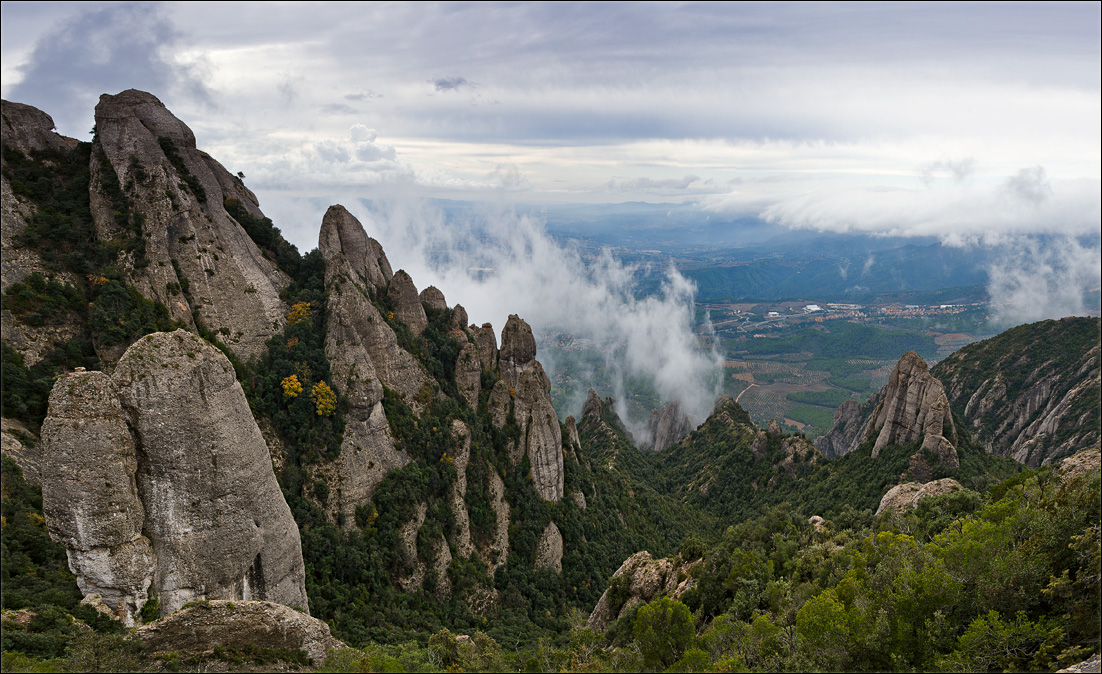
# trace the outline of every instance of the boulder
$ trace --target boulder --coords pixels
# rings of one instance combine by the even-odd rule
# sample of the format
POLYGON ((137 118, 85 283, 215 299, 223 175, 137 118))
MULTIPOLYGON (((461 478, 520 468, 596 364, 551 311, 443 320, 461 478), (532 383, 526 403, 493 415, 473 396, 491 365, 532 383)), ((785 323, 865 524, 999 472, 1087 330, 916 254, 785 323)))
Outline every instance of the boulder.
POLYGON ((555 523, 551 522, 546 527, 537 544, 534 566, 538 570, 550 569, 558 573, 562 571, 563 539, 561 533, 555 523))
POLYGON ((302 650, 314 666, 320 666, 328 651, 347 647, 331 635, 328 624, 285 605, 263 601, 238 601, 214 600, 198 602, 136 630, 136 636, 155 656, 172 653, 188 656, 200 656, 208 653, 215 647, 238 649, 302 650))
POLYGON ((147 335, 127 349, 112 376, 139 456, 135 481, 145 512, 144 532, 156 553, 155 587, 163 616, 196 599, 259 599, 308 608, 298 528, 273 473, 270 456, 230 362, 221 351, 189 332, 179 331, 147 335))
POLYGON ((927 496, 938 495, 962 490, 963 486, 955 480, 950 478, 945 478, 925 483, 910 482, 897 485, 889 490, 883 497, 876 512, 877 517, 890 509, 900 513, 916 506, 919 500, 927 496))

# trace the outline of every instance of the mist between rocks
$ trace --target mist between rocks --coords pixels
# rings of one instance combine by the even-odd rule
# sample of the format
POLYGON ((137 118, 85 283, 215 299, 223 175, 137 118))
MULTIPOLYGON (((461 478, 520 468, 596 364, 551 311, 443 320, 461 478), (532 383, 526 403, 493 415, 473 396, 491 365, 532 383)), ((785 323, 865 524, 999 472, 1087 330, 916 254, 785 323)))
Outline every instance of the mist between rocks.
MULTIPOLYGON (((448 305, 463 304, 472 323, 491 322, 499 336, 509 314, 517 314, 531 325, 538 338, 561 331, 579 340, 589 340, 604 356, 605 378, 617 400, 617 411, 638 440, 644 440, 646 419, 630 418, 624 402, 625 382, 634 379, 650 383, 663 403, 678 399, 697 424, 710 412, 721 384, 722 360, 708 322, 702 336, 693 332, 695 285, 670 265, 663 269, 645 269, 621 263, 607 249, 586 260, 577 248, 552 238, 537 219, 493 206, 449 216, 433 205, 413 198, 356 204, 354 211, 371 235, 381 242, 394 269, 404 268, 420 290, 433 284, 444 292, 448 305), (648 296, 636 295, 639 274, 658 274, 662 280, 658 291, 648 296)), ((568 402, 567 413, 577 416, 595 372, 571 371, 572 380, 581 384, 578 397, 568 402)), ((541 342, 538 357, 550 375, 557 368, 545 343, 541 342)))
POLYGON ((1097 292, 1102 281, 1102 248, 1098 239, 1085 243, 1072 237, 1017 237, 1000 245, 1000 255, 988 268, 988 291, 993 325, 1000 329, 1046 319, 1088 315, 1092 312, 1085 302, 1087 292, 1097 292))

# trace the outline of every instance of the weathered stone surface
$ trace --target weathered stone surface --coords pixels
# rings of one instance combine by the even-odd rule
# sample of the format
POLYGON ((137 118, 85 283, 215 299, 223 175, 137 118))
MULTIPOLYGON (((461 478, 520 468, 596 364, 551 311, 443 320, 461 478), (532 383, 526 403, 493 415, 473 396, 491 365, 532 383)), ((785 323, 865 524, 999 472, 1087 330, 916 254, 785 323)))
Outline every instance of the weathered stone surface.
MULTIPOLYGON (((327 321, 328 329, 326 348, 332 366, 341 373, 333 378, 344 393, 350 376, 358 381, 360 406, 372 406, 382 398, 382 384, 393 390, 419 412, 422 406, 415 397, 431 380, 414 357, 399 346, 394 332, 368 298, 376 292, 376 288, 362 283, 360 270, 371 270, 371 264, 382 265, 385 259, 369 238, 362 234, 367 243, 352 250, 333 248, 333 244, 349 239, 359 241, 350 232, 353 227, 363 228, 342 206, 331 206, 323 219, 320 240, 331 242, 323 249, 326 256, 326 285, 329 292, 327 321), (379 254, 378 258, 368 259, 356 258, 365 251, 367 255, 379 254)), ((382 274, 386 269, 379 268, 378 273, 382 274)))
POLYGON ((266 340, 283 328, 287 308, 278 295, 290 280, 266 257, 226 209, 227 200, 232 199, 254 217, 262 217, 254 194, 207 154, 197 150, 194 134, 183 122, 173 116, 157 98, 145 92, 129 90, 114 96, 102 95, 95 114, 97 133, 91 158, 91 209, 98 238, 102 241, 132 236, 116 219, 112 196, 104 186, 104 178, 114 177, 127 194, 133 217, 140 218, 148 264, 143 266, 135 258, 125 262, 131 282, 147 297, 165 304, 172 318, 191 326, 194 309, 207 328, 222 333, 221 338, 243 360, 264 352, 266 340), (184 277, 191 288, 187 297, 176 289, 184 277), (167 148, 170 140, 176 151, 167 148))
MULTIPOLYGON (((419 296, 419 300, 422 304, 437 310, 444 310, 448 308, 444 295, 440 289, 430 285, 422 291, 419 296)), ((466 324, 466 317, 460 324, 461 326, 466 324)))
POLYGON ((84 595, 97 594, 130 626, 147 600, 147 591, 154 577, 155 555, 149 540, 142 534, 146 516, 136 483, 137 455, 115 387, 105 373, 77 371, 58 380, 51 391, 49 412, 42 426, 42 459, 49 469, 42 472, 43 511, 52 537, 65 545, 70 566, 84 595))
POLYGON ((0 104, 0 117, 2 121, 3 144, 28 155, 33 151, 52 150, 64 152, 72 149, 78 143, 76 139, 66 137, 56 134, 54 121, 49 114, 32 106, 21 103, 4 100, 0 104))
POLYGON ((423 502, 418 505, 413 518, 401 526, 399 533, 399 550, 406 563, 412 570, 409 574, 398 579, 398 586, 404 592, 409 593, 421 589, 426 571, 425 566, 418 558, 418 536, 425 519, 427 511, 427 504, 423 502))
POLYGON ((376 240, 368 236, 360 222, 343 205, 334 205, 329 207, 323 219, 323 224, 319 240, 319 250, 328 262, 342 257, 349 267, 348 271, 353 273, 352 278, 379 291, 385 290, 393 275, 391 267, 381 246, 376 240))
POLYGON ((562 536, 555 522, 550 522, 545 529, 537 545, 534 565, 537 570, 549 569, 558 573, 562 571, 563 542, 562 536))
POLYGON ((464 340, 467 336, 468 332, 468 316, 467 312, 463 306, 458 303, 453 309, 451 324, 451 330, 464 333, 464 340))
POLYGON ((1057 670, 1057 674, 1076 674, 1097 673, 1102 672, 1102 656, 1096 653, 1086 660, 1077 664, 1061 669, 1057 670))
POLYGON ((396 305, 396 318, 408 326, 413 335, 418 336, 427 327, 428 321, 412 278, 403 270, 398 270, 393 277, 387 293, 394 301, 396 305))
POLYGON ((648 602, 661 594, 677 599, 694 586, 696 581, 688 574, 700 560, 679 564, 677 559, 653 559, 649 552, 643 551, 630 556, 613 575, 610 584, 625 584, 628 591, 626 600, 616 606, 611 587, 605 591, 588 619, 587 627, 599 631, 604 631, 615 620, 636 605, 648 602))
POLYGON ((569 494, 571 498, 580 509, 587 510, 587 501, 583 491, 579 490, 571 490, 569 494))
POLYGON ((876 513, 877 516, 889 510, 901 512, 914 507, 923 497, 943 494, 964 489, 959 482, 949 477, 925 483, 911 482, 898 485, 892 488, 883 496, 876 513))
POLYGON ((831 457, 841 456, 860 444, 858 437, 863 426, 864 420, 860 413, 861 405, 854 400, 846 400, 838 407, 834 415, 832 428, 830 432, 815 439, 814 444, 825 456, 831 457))
POLYGON ((575 453, 575 461, 578 458, 576 453, 581 451, 582 447, 576 421, 572 415, 566 418, 564 424, 567 434, 567 441, 569 445, 575 453))
POLYGON ((560 426, 550 396, 550 383, 540 363, 536 360, 535 342, 530 326, 515 315, 511 315, 502 334, 502 345, 499 357, 500 380, 491 393, 491 402, 495 424, 508 413, 503 395, 498 391, 501 385, 507 386, 511 398, 513 413, 520 430, 519 454, 528 456, 536 490, 543 499, 553 501, 562 500, 564 481, 560 426))
POLYGON ((647 440, 645 444, 656 452, 660 452, 671 446, 690 433, 693 429, 692 421, 683 410, 680 401, 675 400, 667 404, 660 410, 652 410, 647 426, 647 440))
POLYGON ((38 440, 25 425, 15 419, 3 418, 0 421, 0 453, 10 458, 20 467, 24 480, 33 485, 41 485, 40 475, 41 452, 37 445, 38 440))
POLYGON ((305 575, 298 530, 273 473, 269 453, 229 361, 220 351, 189 332, 150 334, 132 345, 118 362, 113 378, 138 450, 137 489, 145 510, 144 532, 156 553, 155 581, 162 616, 195 599, 263 599, 306 608, 305 575))
POLYGON ((142 627, 135 634, 154 655, 172 652, 194 656, 207 653, 216 646, 235 649, 255 648, 276 650, 280 649, 303 650, 315 666, 320 665, 329 650, 345 648, 343 643, 331 636, 329 625, 285 605, 263 601, 237 601, 215 600, 200 602, 142 627))
POLYGON ((480 328, 472 325, 470 329, 473 338, 478 348, 479 354, 483 369, 490 372, 496 371, 498 366, 498 354, 497 337, 490 323, 484 323, 480 328))
POLYGON ((463 334, 462 347, 457 357, 455 372, 456 383, 460 394, 471 409, 477 411, 481 389, 481 381, 482 369, 477 346, 473 343, 466 341, 463 334))
POLYGON ((847 402, 835 415, 836 426, 827 436, 815 444, 821 451, 830 449, 837 457, 854 450, 868 439, 873 439, 872 457, 876 458, 885 446, 921 442, 923 450, 928 450, 938 457, 939 462, 952 467, 960 465, 956 450, 957 435, 947 397, 942 383, 930 374, 926 364, 916 352, 911 351, 902 356, 890 375, 888 383, 856 413, 847 402), (852 432, 859 422, 861 431, 852 432))
POLYGON ((453 420, 451 428, 451 434, 453 441, 451 452, 457 475, 456 480, 452 487, 451 493, 450 506, 456 525, 455 543, 458 556, 463 557, 468 557, 472 554, 474 549, 471 540, 469 518, 465 498, 467 490, 467 477, 466 473, 470 458, 470 450, 471 440, 469 428, 461 420, 453 420))
MULTIPOLYGON (((37 211, 37 206, 30 200, 15 194, 8 176, 8 162, 0 157, 0 163, 5 169, 0 176, 0 293, 32 273, 40 273, 63 284, 80 287, 83 280, 73 273, 56 271, 46 265, 37 251, 22 245, 20 238, 26 231, 27 224, 37 211)), ((53 131, 54 123, 48 114, 31 106, 7 101, 0 102, 4 145, 29 156, 33 151, 54 151, 68 154, 77 144, 77 140, 62 136, 53 131)), ((55 342, 66 342, 81 333, 82 326, 75 316, 50 325, 27 325, 7 309, 0 311, 0 335, 6 345, 23 355, 25 365, 29 367, 39 362, 54 346, 55 342)))
POLYGON ((1057 474, 1061 480, 1069 480, 1098 471, 1102 468, 1102 452, 1099 447, 1084 450, 1062 460, 1056 469, 1057 474))
POLYGON ((493 576, 498 568, 504 565, 508 558, 509 550, 509 534, 510 512, 509 504, 505 499, 505 487, 502 478, 492 468, 489 472, 489 494, 495 518, 493 530, 493 543, 485 561, 489 575, 493 576))

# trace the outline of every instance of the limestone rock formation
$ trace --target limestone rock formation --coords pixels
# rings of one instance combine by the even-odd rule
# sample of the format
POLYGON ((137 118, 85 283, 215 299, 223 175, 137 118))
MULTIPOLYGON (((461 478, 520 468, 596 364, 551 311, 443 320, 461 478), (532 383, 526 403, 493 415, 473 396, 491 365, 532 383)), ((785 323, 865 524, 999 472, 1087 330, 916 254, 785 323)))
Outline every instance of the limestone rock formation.
POLYGON ((859 432, 852 434, 857 422, 852 406, 835 414, 836 424, 829 434, 816 443, 817 448, 831 450, 837 456, 853 451, 867 439, 873 439, 872 457, 876 458, 884 447, 895 444, 922 443, 922 449, 936 454, 940 463, 953 467, 960 465, 956 450, 957 434, 946 394, 941 382, 930 374, 927 365, 917 353, 910 351, 902 357, 893 370, 885 387, 871 398, 858 413, 863 419, 859 432))
POLYGON ((588 619, 587 628, 603 632, 611 623, 637 605, 649 602, 661 594, 677 599, 694 586, 696 581, 688 574, 699 561, 679 563, 680 559, 653 559, 649 552, 643 551, 630 556, 613 575, 607 588, 588 619), (613 591, 618 585, 621 591, 613 591))
POLYGON ((653 410, 648 420, 647 429, 647 445, 656 452, 660 452, 671 446, 690 433, 693 429, 692 421, 683 410, 680 401, 675 400, 667 404, 660 410, 653 410))
POLYGON ((415 397, 431 380, 416 359, 399 346, 394 331, 370 299, 384 293, 394 275, 381 247, 343 206, 335 205, 328 209, 323 219, 319 247, 326 260, 326 285, 329 291, 327 320, 326 355, 330 362, 333 386, 350 401, 340 455, 329 476, 333 477, 332 507, 342 514, 345 527, 353 526, 356 507, 370 502, 376 488, 389 471, 407 464, 411 459, 406 452, 397 449, 382 404, 384 384, 417 410, 422 407, 415 397))
POLYGON ((888 510, 902 512, 916 506, 919 500, 925 497, 949 493, 963 489, 962 485, 954 479, 948 478, 938 480, 925 483, 911 482, 900 484, 892 488, 883 496, 876 512, 877 517, 888 510))
POLYGON ((1102 320, 1096 317, 1073 317, 1019 326, 990 339, 968 345, 945 359, 933 369, 944 385, 949 402, 977 441, 989 452, 1011 457, 1030 466, 1055 465, 1063 458, 1100 442, 1098 398, 1102 383, 1102 320))
MULTIPOLYGON (((9 164, 7 158, 0 158, 4 170, 0 176, 0 291, 4 291, 30 274, 38 273, 65 285, 80 287, 83 280, 71 273, 57 271, 46 265, 37 251, 20 244, 20 238, 25 234, 28 223, 37 211, 36 204, 15 192, 9 179, 9 164)), ((43 152, 49 153, 41 160, 52 166, 55 156, 68 157, 78 141, 53 132, 54 122, 48 114, 31 106, 7 101, 0 103, 3 146, 26 156, 43 152)), ((5 343, 23 356, 25 365, 29 367, 39 362, 56 342, 65 342, 80 333, 81 326, 77 320, 52 321, 46 325, 29 325, 6 308, 0 311, 0 335, 5 343)))
POLYGON ((864 420, 861 415, 861 406, 856 400, 847 400, 840 405, 834 413, 832 430, 827 434, 819 437, 814 440, 815 447, 826 456, 831 458, 841 456, 860 444, 858 437, 863 426, 864 420))
POLYGON ((504 565, 508 558, 509 550, 509 538, 510 508, 508 503, 505 499, 505 486, 502 479, 495 470, 491 469, 489 473, 489 494, 495 518, 493 529, 493 543, 491 548, 488 552, 488 557, 485 561, 490 576, 494 575, 497 569, 504 565))
POLYGON ((407 325, 414 336, 420 335, 428 323, 427 318, 416 288, 412 279, 404 270, 398 270, 394 275, 388 290, 388 296, 394 300, 396 307, 396 318, 407 325))
POLYGON ((140 228, 145 253, 132 253, 125 263, 132 283, 148 298, 165 304, 172 318, 192 326, 193 311, 208 329, 222 333, 221 338, 243 360, 265 351, 265 341, 282 328, 287 310, 278 293, 290 281, 262 252, 230 212, 247 213, 250 218, 262 219, 256 196, 209 155, 196 149, 195 135, 184 123, 172 115, 157 98, 145 92, 130 90, 101 97, 95 113, 97 135, 93 144, 91 163, 91 211, 98 238, 103 241, 134 236, 135 227, 140 228), (114 183, 124 191, 129 215, 120 214, 114 183))
POLYGON ((401 526, 399 533, 399 550, 408 567, 412 569, 410 573, 398 579, 398 585, 403 592, 409 593, 420 589, 423 583, 426 570, 423 563, 419 561, 417 552, 419 531, 424 523, 427 512, 427 504, 423 502, 418 505, 413 518, 401 526))
POLYGON ((499 392, 499 386, 508 387, 513 413, 520 430, 519 455, 527 455, 530 462, 532 478, 537 492, 544 500, 557 501, 562 499, 564 486, 563 460, 560 425, 550 397, 550 382, 541 365, 536 359, 536 343, 529 324, 512 314, 502 332, 498 363, 501 379, 492 393, 495 423, 501 426, 508 411, 505 406, 508 402, 499 392))
POLYGON ((481 389, 481 382, 482 368, 478 349, 474 342, 465 341, 465 334, 462 346, 457 358, 455 372, 456 384, 460 394, 471 409, 477 411, 481 389))
POLYGON ((563 539, 560 531, 555 523, 551 522, 547 526, 542 534, 537 545, 534 565, 537 570, 544 569, 551 569, 557 573, 562 571, 563 539))
POLYGON ((262 599, 306 608, 305 575, 298 530, 273 473, 269 453, 228 359, 217 349, 189 332, 150 334, 132 345, 119 362, 113 377, 138 454, 137 488, 145 513, 143 532, 149 539, 156 555, 155 585, 164 615, 195 599, 262 599))
POLYGON ((467 468, 470 458, 470 450, 471 440, 469 428, 459 419, 452 421, 451 434, 453 441, 453 464, 457 472, 456 480, 452 487, 450 505, 456 528, 455 541, 457 553, 460 557, 469 557, 474 550, 471 539, 469 519, 465 498, 467 490, 467 468))
MULTIPOLYGON (((419 300, 422 304, 437 310, 444 310, 448 308, 443 292, 434 286, 428 286, 419 294, 419 300)), ((462 326, 466 325, 466 317, 458 324, 462 326)))
POLYGON ((498 352, 497 339, 492 326, 490 323, 485 323, 480 327, 471 326, 470 330, 473 338, 478 348, 479 356, 481 360, 482 368, 487 371, 492 372, 496 370, 498 362, 498 352))
POLYGON ((136 451, 115 387, 105 373, 77 371, 57 381, 51 392, 49 414, 42 425, 42 448, 47 470, 43 472, 43 511, 52 537, 65 545, 69 564, 84 595, 98 594, 125 623, 131 626, 148 597, 147 591, 153 581, 156 559, 149 539, 142 534, 146 516, 136 482, 138 463, 136 451))
POLYGON ((137 629, 136 636, 151 652, 153 656, 170 653, 197 656, 210 652, 213 647, 236 649, 254 648, 276 650, 303 650, 314 666, 320 665, 328 651, 347 647, 331 635, 329 624, 284 605, 263 601, 237 601, 215 600, 200 602, 137 629))

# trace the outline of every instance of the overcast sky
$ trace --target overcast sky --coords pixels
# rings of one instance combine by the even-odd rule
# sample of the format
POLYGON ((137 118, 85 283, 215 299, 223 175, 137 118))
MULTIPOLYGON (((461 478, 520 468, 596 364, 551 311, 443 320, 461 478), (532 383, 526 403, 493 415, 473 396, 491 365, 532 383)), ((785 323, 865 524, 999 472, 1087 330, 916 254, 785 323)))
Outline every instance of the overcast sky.
POLYGON ((98 95, 135 87, 152 92, 195 131, 199 145, 256 189, 266 212, 303 248, 314 247, 318 223, 292 225, 298 196, 329 200, 401 194, 507 202, 693 201, 712 211, 756 214, 786 227, 938 235, 950 243, 1038 233, 1097 234, 1099 228, 1102 107, 1099 3, 951 4, 494 3, 490 4, 318 3, 3 3, 2 97, 38 106, 52 115, 61 133, 87 140, 98 95))

